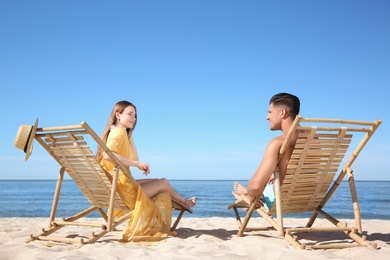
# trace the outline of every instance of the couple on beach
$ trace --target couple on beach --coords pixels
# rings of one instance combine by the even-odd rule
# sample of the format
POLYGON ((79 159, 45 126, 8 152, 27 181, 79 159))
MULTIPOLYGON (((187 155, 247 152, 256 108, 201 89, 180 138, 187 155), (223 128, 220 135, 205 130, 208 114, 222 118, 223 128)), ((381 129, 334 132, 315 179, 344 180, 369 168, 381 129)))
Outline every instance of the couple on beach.
MULTIPOLYGON (((117 190, 127 207, 133 211, 132 217, 123 231, 122 242, 138 241, 149 242, 158 241, 174 234, 170 231, 172 216, 172 209, 171 198, 189 208, 196 206, 196 197, 185 199, 174 190, 166 179, 149 178, 136 180, 137 184, 132 183, 124 174, 119 174, 117 190), (143 189, 138 189, 139 185, 143 189)), ((246 187, 235 181, 233 194, 236 199, 244 197, 252 203, 257 203, 270 209, 275 199, 273 189, 273 174, 275 170, 279 171, 282 182, 285 175, 288 163, 297 138, 297 133, 292 139, 289 146, 281 159, 277 157, 284 139, 300 109, 300 101, 296 96, 286 93, 280 93, 275 95, 270 99, 267 120, 269 121, 271 130, 281 130, 283 134, 272 139, 266 147, 262 161, 246 187), (260 201, 253 201, 258 194, 264 194, 260 201)), ((132 134, 137 124, 137 110, 134 104, 127 101, 120 101, 115 104, 101 138, 113 154, 128 168, 135 167, 141 170, 146 177, 150 174, 150 167, 148 163, 139 161, 137 150, 132 134)), ((99 146, 95 157, 100 164, 108 173, 114 176, 115 162, 104 152, 103 148, 99 146)), ((18 142, 14 145, 26 152, 26 161, 31 153, 33 137, 24 145, 18 142)), ((122 211, 114 211, 114 218, 122 215, 122 211)), ((36 132, 37 120, 35 125, 30 127, 32 132, 36 132)))
MULTIPOLYGON (((246 187, 235 181, 233 194, 237 200, 244 196, 248 196, 252 204, 257 194, 263 194, 261 201, 255 202, 268 208, 272 206, 275 199, 273 189, 273 173, 275 169, 279 171, 282 181, 284 177, 289 159, 295 144, 296 136, 295 136, 278 164, 278 153, 286 135, 300 109, 300 102, 297 96, 286 93, 280 93, 275 95, 270 99, 267 120, 269 121, 271 130, 281 130, 283 134, 271 140, 266 147, 262 161, 246 187)), ((154 238, 158 232, 161 237, 166 237, 170 232, 171 209, 169 205, 161 206, 168 201, 162 194, 168 194, 173 198, 190 208, 196 205, 196 198, 185 199, 174 190, 166 179, 140 179, 136 180, 141 187, 141 192, 138 192, 122 173, 118 181, 118 191, 131 209, 135 207, 138 214, 134 214, 123 233, 122 241, 134 241, 134 237, 141 236, 145 238, 150 234, 154 238), (145 203, 136 203, 140 201, 148 201, 160 207, 150 207, 145 203), (153 210, 146 215, 141 213, 147 209, 153 210), (142 228, 139 228, 140 223, 142 223, 142 228)), ((127 101, 121 101, 115 104, 101 138, 107 146, 126 167, 138 167, 146 177, 151 171, 148 163, 139 161, 136 147, 132 135, 137 122, 137 111, 135 106, 127 101)), ((100 147, 97 153, 97 158, 103 168, 112 174, 116 166, 100 147)))

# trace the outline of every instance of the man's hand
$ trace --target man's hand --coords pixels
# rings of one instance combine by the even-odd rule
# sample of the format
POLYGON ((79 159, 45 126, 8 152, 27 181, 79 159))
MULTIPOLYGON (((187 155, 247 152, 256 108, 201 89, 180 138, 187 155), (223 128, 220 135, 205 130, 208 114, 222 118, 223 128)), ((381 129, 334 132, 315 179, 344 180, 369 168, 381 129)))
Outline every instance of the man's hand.
POLYGON ((269 179, 268 182, 268 184, 273 184, 274 182, 274 174, 272 174, 269 179))
POLYGON ((251 201, 250 205, 253 205, 251 204, 256 203, 256 207, 260 207, 264 206, 264 202, 263 200, 264 196, 262 195, 258 201, 255 201, 256 197, 250 196, 250 201, 251 201))

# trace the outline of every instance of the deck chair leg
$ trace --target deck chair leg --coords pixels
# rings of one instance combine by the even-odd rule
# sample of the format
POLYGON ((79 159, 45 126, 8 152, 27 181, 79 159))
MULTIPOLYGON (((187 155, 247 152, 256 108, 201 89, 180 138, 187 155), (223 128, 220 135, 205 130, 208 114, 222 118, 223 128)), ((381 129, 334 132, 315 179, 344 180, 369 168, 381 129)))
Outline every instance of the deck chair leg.
POLYGON ((339 186, 342 180, 346 173, 344 168, 340 173, 337 179, 333 184, 326 194, 324 198, 320 204, 317 208, 313 213, 306 225, 307 228, 311 227, 318 216, 319 212, 320 214, 322 210, 325 205, 334 193, 339 186))
POLYGON ((319 214, 315 211, 314 211, 311 217, 306 225, 306 227, 311 227, 313 224, 318 215, 319 214))
POLYGON ((279 236, 284 236, 283 218, 282 215, 282 204, 280 187, 281 185, 279 172, 276 170, 275 169, 274 176, 275 176, 274 183, 276 206, 277 224, 277 228, 279 236))
POLYGON ((341 231, 342 231, 356 242, 361 246, 364 246, 373 248, 377 248, 377 244, 375 243, 371 244, 367 242, 365 236, 361 236, 355 231, 358 231, 357 228, 352 228, 354 227, 347 228, 347 224, 339 221, 339 220, 331 216, 322 210, 319 210, 319 213, 323 216, 329 221, 333 224, 341 231))
POLYGON ((104 210, 101 208, 96 209, 98 210, 98 211, 106 222, 107 224, 108 222, 108 217, 104 210))
MULTIPOLYGON (((78 226, 74 222, 79 219, 89 214, 95 210, 96 210, 96 206, 91 206, 91 207, 70 217, 66 219, 63 219, 63 221, 54 221, 54 220, 50 223, 50 227, 47 229, 42 229, 40 234, 35 235, 31 234, 29 240, 26 242, 30 242, 36 240, 42 240, 40 241, 47 240, 51 240, 51 238, 47 238, 49 235, 55 232, 63 227, 67 225, 71 225, 78 226)), ((66 241, 63 239, 57 239, 57 241, 66 241)))
POLYGON ((355 219, 355 223, 359 233, 362 233, 361 217, 360 213, 360 209, 359 205, 358 200, 355 183, 354 181, 354 177, 352 169, 349 167, 348 169, 347 167, 348 178, 350 189, 353 205, 354 215, 355 219))
POLYGON ((237 207, 233 207, 233 208, 235 215, 237 223, 239 228, 241 228, 242 224, 241 218, 238 211, 237 207))
POLYGON ((285 238, 290 244, 292 246, 296 249, 302 250, 306 248, 306 246, 305 244, 301 244, 298 240, 298 238, 297 236, 293 236, 290 232, 289 230, 286 230, 285 238))
POLYGON ((240 228, 239 229, 238 233, 237 235, 241 237, 242 235, 243 237, 243 234, 254 211, 255 211, 256 205, 257 204, 253 203, 252 204, 249 209, 240 228))
MULTIPOLYGON (((272 218, 272 216, 271 216, 261 208, 260 208, 256 210, 264 219, 265 220, 273 227, 269 227, 270 229, 274 228, 272 229, 278 230, 279 226, 279 223, 272 218)), ((283 236, 284 234, 284 230, 282 235, 283 236)), ((279 222, 279 219, 278 220, 279 222)))
POLYGON ((115 200, 114 202, 116 191, 119 174, 119 166, 117 165, 113 180, 111 194, 110 198, 110 202, 108 210, 108 219, 107 223, 108 227, 108 231, 112 231, 113 229, 113 222, 114 206, 115 200))
POLYGON ((177 227, 177 226, 180 221, 182 217, 185 212, 185 211, 186 210, 182 209, 176 219, 176 220, 170 230, 173 231, 175 231, 177 227))
POLYGON ((54 220, 56 215, 57 205, 58 207, 58 202, 62 185, 65 171, 65 168, 61 167, 58 178, 54 195, 53 200, 51 211, 49 219, 49 228, 54 220))

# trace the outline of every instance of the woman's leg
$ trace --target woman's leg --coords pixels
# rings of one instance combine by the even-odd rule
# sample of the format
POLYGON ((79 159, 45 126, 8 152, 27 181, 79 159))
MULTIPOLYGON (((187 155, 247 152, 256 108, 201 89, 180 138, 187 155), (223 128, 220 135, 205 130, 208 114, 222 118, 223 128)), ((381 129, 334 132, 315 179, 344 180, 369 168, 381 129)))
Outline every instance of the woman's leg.
POLYGON ((142 184, 148 182, 158 180, 156 178, 153 178, 149 179, 137 179, 136 182, 141 185, 142 184))
POLYGON ((168 191, 171 197, 189 207, 195 206, 196 200, 195 198, 187 199, 185 199, 173 189, 169 183, 166 179, 152 179, 149 181, 143 181, 139 183, 149 198, 153 198, 155 196, 159 193, 164 191, 168 191))

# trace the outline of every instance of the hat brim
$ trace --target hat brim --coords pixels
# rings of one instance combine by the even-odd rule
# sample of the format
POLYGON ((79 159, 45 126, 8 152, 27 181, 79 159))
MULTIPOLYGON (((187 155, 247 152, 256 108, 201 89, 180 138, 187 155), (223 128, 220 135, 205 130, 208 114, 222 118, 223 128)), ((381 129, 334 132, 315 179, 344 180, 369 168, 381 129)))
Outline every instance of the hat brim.
POLYGON ((31 154, 32 153, 33 145, 34 140, 38 124, 38 118, 37 118, 34 124, 29 137, 28 142, 26 149, 26 152, 25 161, 27 161, 31 154))

